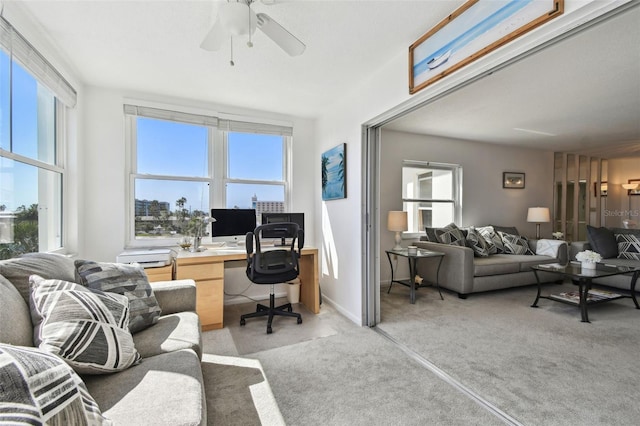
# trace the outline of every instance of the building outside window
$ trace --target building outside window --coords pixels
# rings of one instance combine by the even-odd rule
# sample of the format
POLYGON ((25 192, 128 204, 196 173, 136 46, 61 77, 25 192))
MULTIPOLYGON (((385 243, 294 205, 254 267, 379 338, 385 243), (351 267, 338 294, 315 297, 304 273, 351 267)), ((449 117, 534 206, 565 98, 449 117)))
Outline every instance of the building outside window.
POLYGON ((54 251, 63 248, 63 200, 65 128, 65 106, 75 106, 76 92, 41 55, 4 19, 0 17, 0 259, 15 257, 24 253, 54 251))
POLYGON ((450 164, 404 160, 402 166, 402 187, 403 209, 407 212, 408 224, 407 236, 415 238, 424 234, 426 227, 443 227, 450 223, 460 224, 462 209, 462 166, 450 164))
POLYGON ((228 121, 209 116, 125 105, 128 141, 130 148, 129 245, 171 244, 198 231, 204 236, 210 235, 211 229, 207 222, 211 208, 256 208, 258 224, 262 211, 283 212, 288 204, 289 180, 288 152, 291 141, 290 130, 284 132, 276 126, 228 121))

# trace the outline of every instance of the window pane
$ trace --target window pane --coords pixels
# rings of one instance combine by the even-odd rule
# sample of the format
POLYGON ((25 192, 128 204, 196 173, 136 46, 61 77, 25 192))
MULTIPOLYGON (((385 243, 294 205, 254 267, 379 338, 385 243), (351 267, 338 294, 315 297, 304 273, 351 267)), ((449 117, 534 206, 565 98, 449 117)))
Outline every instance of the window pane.
POLYGON ((441 203, 430 203, 429 207, 424 206, 425 203, 413 202, 404 202, 404 208, 408 215, 408 228, 407 232, 411 233, 424 232, 426 227, 443 227, 453 222, 454 214, 454 204, 449 202, 441 203))
POLYGON ((228 132, 228 177, 232 179, 266 180, 273 181, 283 181, 283 160, 284 140, 283 136, 259 134, 228 132))
POLYGON ((185 223, 184 222, 185 216, 189 216, 202 211, 209 215, 209 185, 205 182, 175 181, 170 180, 136 179, 135 184, 135 232, 136 238, 164 238, 178 236, 184 232, 185 223))
POLYGON ((10 120, 11 116, 10 111, 10 61, 8 55, 2 50, 0 50, 0 148, 9 151, 10 149, 10 120))
POLYGON ((252 184, 228 183, 226 189, 226 208, 256 208, 258 216, 264 211, 273 212, 284 212, 285 190, 283 185, 252 184))
POLYGON ((149 174, 173 176, 208 177, 208 127, 147 118, 137 117, 137 172, 141 174, 149 174))
POLYGON ((403 198, 407 199, 444 199, 449 200, 453 199, 453 172, 449 170, 432 169, 425 167, 403 167, 403 198))
POLYGON ((61 201, 62 197, 62 176, 58 173, 42 169, 4 158, 0 158, 0 257, 4 259, 14 257, 24 253, 53 250, 62 247, 61 231, 62 215, 61 201))
POLYGON ((11 79, 12 89, 11 128, 12 152, 27 157, 45 162, 49 164, 55 164, 55 98, 50 90, 41 85, 26 71, 18 64, 13 62, 11 79))

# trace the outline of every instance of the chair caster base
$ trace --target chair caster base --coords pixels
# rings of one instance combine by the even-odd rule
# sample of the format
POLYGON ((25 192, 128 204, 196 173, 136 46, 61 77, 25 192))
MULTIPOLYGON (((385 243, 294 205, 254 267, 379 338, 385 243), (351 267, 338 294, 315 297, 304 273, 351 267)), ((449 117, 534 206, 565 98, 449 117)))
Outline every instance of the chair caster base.
POLYGON ((298 318, 297 320, 297 324, 301 324, 302 322, 302 318, 298 318))

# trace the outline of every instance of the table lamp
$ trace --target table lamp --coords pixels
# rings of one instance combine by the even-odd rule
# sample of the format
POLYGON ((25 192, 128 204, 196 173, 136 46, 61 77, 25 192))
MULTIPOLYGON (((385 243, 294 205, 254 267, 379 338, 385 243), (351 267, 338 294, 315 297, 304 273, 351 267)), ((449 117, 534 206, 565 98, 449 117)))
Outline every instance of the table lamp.
POLYGON ((407 212, 403 211, 389 211, 388 216, 387 226, 389 231, 395 231, 395 246, 392 248, 395 250, 399 250, 402 248, 400 244, 401 242, 401 232, 408 230, 407 212))
POLYGON ((536 223, 536 239, 540 239, 540 223, 545 223, 550 222, 550 215, 549 208, 541 207, 532 207, 528 209, 527 222, 531 222, 536 223))

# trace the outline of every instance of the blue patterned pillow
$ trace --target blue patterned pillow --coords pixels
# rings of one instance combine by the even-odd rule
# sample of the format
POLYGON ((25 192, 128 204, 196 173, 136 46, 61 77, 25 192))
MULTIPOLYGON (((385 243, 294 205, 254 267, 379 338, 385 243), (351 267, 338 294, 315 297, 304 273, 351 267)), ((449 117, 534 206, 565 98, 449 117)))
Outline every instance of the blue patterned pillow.
POLYGON ((128 303, 126 296, 89 289, 81 285, 60 280, 47 280, 33 274, 30 278, 31 286, 30 308, 34 332, 34 344, 45 350, 61 357, 78 373, 89 374, 103 374, 123 370, 139 362, 140 356, 134 345, 133 338, 128 329, 129 316, 128 303))
POLYGON ((0 424, 45 424, 49 426, 86 425, 109 425, 112 423, 103 417, 99 408, 79 376, 57 356, 38 349, 4 344, 0 343, 0 375, 2 379, 0 389, 0 424))

